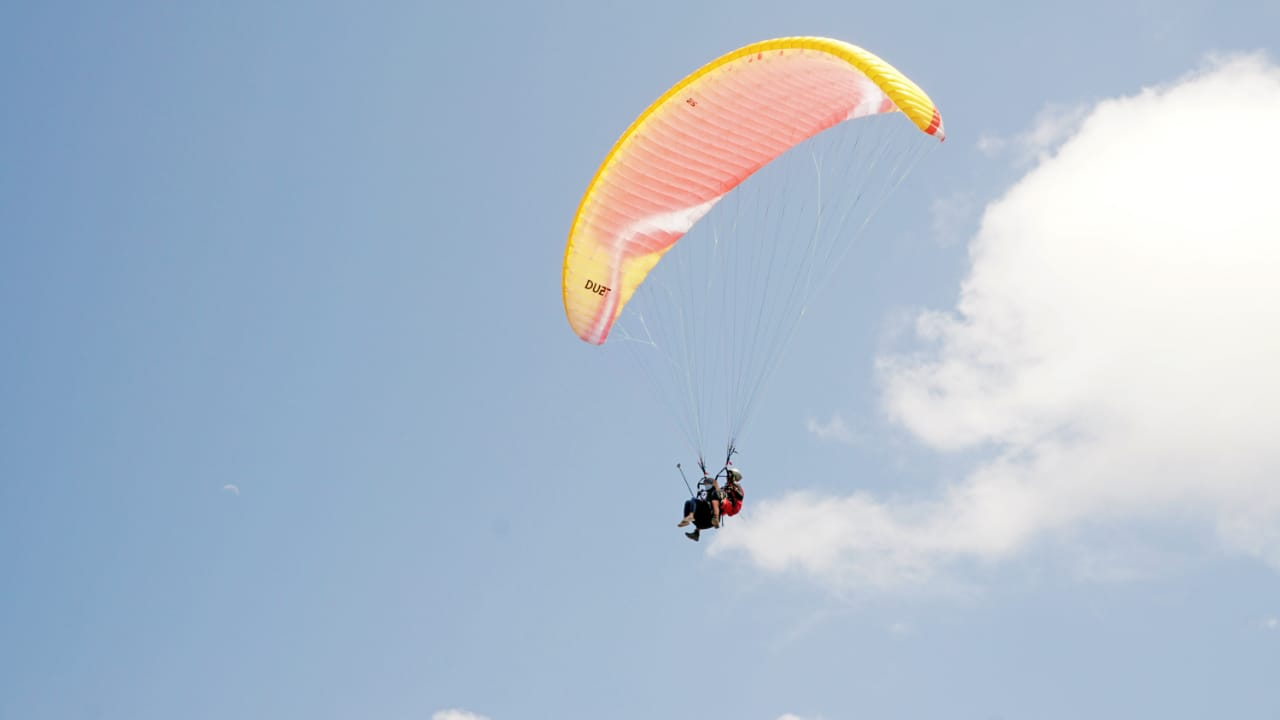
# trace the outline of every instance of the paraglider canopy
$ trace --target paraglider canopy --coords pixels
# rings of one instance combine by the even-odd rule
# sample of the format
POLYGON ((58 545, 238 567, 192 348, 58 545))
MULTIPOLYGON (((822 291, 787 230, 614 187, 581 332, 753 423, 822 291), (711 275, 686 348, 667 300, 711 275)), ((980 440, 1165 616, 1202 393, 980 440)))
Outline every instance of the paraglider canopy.
POLYGON ((700 458, 704 456, 704 427, 723 411, 730 457, 742 426, 812 296, 891 189, 898 184, 920 156, 919 148, 945 137, 941 117, 931 100, 914 82, 870 52, 841 41, 815 37, 786 37, 750 44, 715 59, 671 87, 632 122, 605 157, 585 191, 571 225, 563 261, 562 296, 568 323, 578 337, 596 346, 619 334, 635 352, 643 376, 654 382, 700 458), (759 184, 794 157, 798 170, 759 184), (825 137, 848 142, 831 148, 815 145, 825 137), (678 242, 696 226, 701 237, 678 242))
POLYGON ((619 313, 655 264, 711 207, 752 173, 793 146, 840 122, 899 109, 922 131, 941 140, 944 136, 941 117, 929 97, 904 75, 868 51, 834 39, 790 36, 751 44, 716 59, 677 83, 640 115, 616 142, 587 188, 572 224, 564 259, 562 287, 568 322, 581 339, 596 344, 603 343, 619 313))

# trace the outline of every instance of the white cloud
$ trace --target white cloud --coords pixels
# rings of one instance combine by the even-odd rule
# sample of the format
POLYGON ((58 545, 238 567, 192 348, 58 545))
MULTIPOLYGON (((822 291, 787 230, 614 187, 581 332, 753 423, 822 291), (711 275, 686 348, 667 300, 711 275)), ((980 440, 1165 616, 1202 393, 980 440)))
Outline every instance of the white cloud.
MULTIPOLYGON (((1150 524, 1216 538, 1218 546, 1280 567, 1280 263, 1280 203, 1276 199, 1280 138, 1280 69, 1260 55, 1222 59, 1174 84, 1099 103, 1081 116, 1073 134, 987 209, 970 247, 971 268, 954 311, 921 313, 914 326, 924 350, 881 358, 882 399, 888 416, 930 447, 941 451, 986 450, 989 457, 959 482, 915 500, 791 495, 759 504, 719 537, 711 552, 741 550, 763 569, 801 571, 834 586, 896 587, 938 580, 964 563, 989 563, 1013 557, 1035 545, 1071 538, 1077 552, 1097 531, 1150 524)), ((1031 135, 1051 139, 1048 129, 1031 135)))
POLYGON ((1280 619, 1273 616, 1263 620, 1263 627, 1270 631, 1275 631, 1280 628, 1280 619))
POLYGON ((988 155, 1011 155, 1017 165, 1023 165, 1044 160, 1048 154, 1078 132, 1081 125, 1092 109, 1087 106, 1064 107, 1060 106, 1049 106, 1039 113, 1030 129, 1011 138, 984 136, 978 139, 978 149, 988 155))
POLYGON ((806 426, 808 431, 820 440, 837 442, 844 444, 856 444, 864 440, 864 435, 856 430, 850 427, 840 415, 834 414, 827 422, 821 422, 814 418, 808 418, 806 426))
POLYGON ((432 720, 490 720, 485 716, 459 709, 448 709, 435 712, 432 716, 432 720))

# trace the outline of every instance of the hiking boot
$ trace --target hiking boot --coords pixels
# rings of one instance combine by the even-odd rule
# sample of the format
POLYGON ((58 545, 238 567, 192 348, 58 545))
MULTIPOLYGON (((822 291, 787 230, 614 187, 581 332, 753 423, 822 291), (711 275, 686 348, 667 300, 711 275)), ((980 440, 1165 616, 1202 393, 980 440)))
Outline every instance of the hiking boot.
POLYGON ((686 537, 696 542, 699 540, 700 534, 700 530, 696 529, 694 531, 685 533, 686 537))
POLYGON ((694 514, 688 514, 678 523, 677 527, 684 527, 688 525, 693 522, 694 518, 694 514))

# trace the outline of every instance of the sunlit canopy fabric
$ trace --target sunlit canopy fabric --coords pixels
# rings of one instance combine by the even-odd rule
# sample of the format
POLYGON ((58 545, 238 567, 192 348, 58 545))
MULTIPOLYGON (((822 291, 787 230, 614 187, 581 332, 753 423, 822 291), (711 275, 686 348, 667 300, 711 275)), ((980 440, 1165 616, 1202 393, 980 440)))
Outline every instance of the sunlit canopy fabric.
POLYGON ((797 144, 843 121, 900 110, 920 131, 943 139, 943 123, 932 101, 917 85, 873 54, 842 41, 811 37, 788 37, 751 44, 716 59, 679 82, 642 113, 620 137, 589 184, 572 223, 564 259, 562 285, 565 310, 572 329, 584 341, 601 345, 628 300, 660 259, 715 203, 759 168, 797 144))

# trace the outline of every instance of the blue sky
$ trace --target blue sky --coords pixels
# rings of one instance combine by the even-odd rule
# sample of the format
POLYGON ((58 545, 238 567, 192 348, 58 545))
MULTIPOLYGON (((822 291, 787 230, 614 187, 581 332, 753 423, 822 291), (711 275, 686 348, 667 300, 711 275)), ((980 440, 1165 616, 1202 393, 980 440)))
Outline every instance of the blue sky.
POLYGON ((471 4, 11 3, 0 9, 0 339, 0 716, 19 718, 647 718, 696 715, 764 719, 1274 717, 1280 712, 1280 489, 1271 429, 1280 423, 1275 237, 1280 5, 1142 2, 1056 4, 632 3, 471 4), (945 117, 949 140, 923 161, 806 316, 741 445, 748 510, 710 542, 692 545, 674 527, 684 493, 672 464, 692 461, 662 408, 610 357, 574 338, 563 318, 559 282, 565 235, 584 186, 618 134, 654 97, 699 64, 750 41, 791 34, 836 36, 884 56, 928 90, 945 117))

